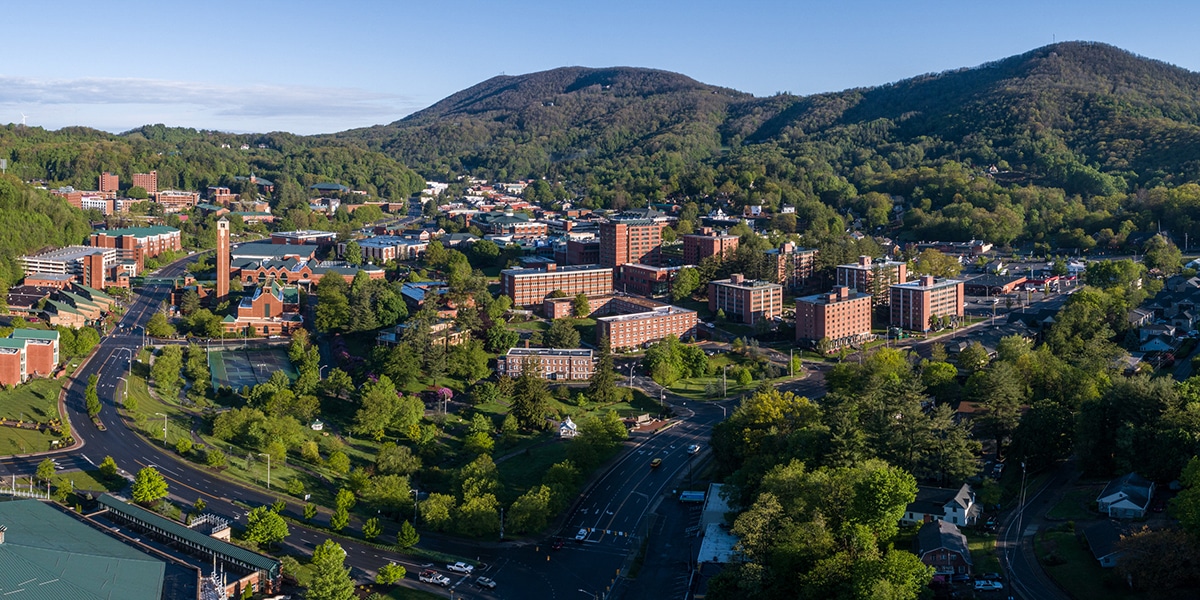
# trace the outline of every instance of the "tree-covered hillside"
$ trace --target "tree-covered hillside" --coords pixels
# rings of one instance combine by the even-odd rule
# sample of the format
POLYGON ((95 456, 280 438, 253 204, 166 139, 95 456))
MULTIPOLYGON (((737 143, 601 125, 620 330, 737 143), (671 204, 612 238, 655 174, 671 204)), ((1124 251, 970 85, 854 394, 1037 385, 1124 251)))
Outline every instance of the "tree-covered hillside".
POLYGON ((83 243, 91 229, 83 212, 70 206, 65 200, 52 196, 44 191, 32 189, 11 175, 0 176, 0 291, 21 278, 22 272, 15 257, 51 246, 59 246, 83 243))
POLYGON ((583 197, 585 206, 635 206, 665 198, 730 199, 736 204, 796 205, 799 230, 818 239, 843 227, 847 213, 873 227, 891 225, 893 202, 900 197, 904 218, 899 237, 961 239, 980 237, 1000 243, 1033 241, 1066 248, 1121 247, 1131 232, 1150 229, 1168 213, 1188 212, 1178 202, 1163 207, 1169 189, 1200 180, 1200 75, 1103 44, 1073 42, 1053 45, 977 67, 923 76, 881 86, 803 97, 782 94, 762 99, 701 84, 680 75, 643 69, 563 69, 488 80, 391 125, 341 133, 330 139, 382 151, 428 176, 443 178, 464 174, 493 178, 547 177, 583 197))
POLYGON ((9 158, 9 172, 25 180, 44 180, 52 186, 71 185, 78 189, 96 189, 100 171, 111 171, 120 176, 123 187, 129 187, 133 173, 157 170, 160 189, 202 190, 211 185, 235 186, 234 177, 255 174, 279 183, 288 182, 304 187, 321 181, 334 181, 385 199, 404 199, 424 187, 424 179, 386 155, 356 147, 321 143, 315 139, 283 133, 240 135, 152 125, 117 135, 80 127, 52 131, 15 125, 0 128, 0 158, 9 158), (242 151, 243 143, 251 148, 242 151))

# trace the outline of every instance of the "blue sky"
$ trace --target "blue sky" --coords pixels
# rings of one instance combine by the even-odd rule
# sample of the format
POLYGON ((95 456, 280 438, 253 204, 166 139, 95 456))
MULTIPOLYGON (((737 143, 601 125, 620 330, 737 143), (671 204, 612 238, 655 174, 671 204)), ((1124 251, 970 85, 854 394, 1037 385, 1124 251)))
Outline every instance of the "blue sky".
POLYGON ((553 1, 253 1, 53 1, 6 6, 5 15, 25 21, 5 28, 5 51, 0 56, 0 123, 21 122, 53 129, 74 124, 119 132, 149 123, 233 131, 322 133, 391 122, 459 90, 501 73, 518 74, 570 65, 650 67, 680 72, 706 83, 734 88, 761 96, 781 91, 808 94, 880 84, 924 73, 975 65, 1019 53, 1059 40, 1097 40, 1200 72, 1200 44, 1194 37, 1200 3, 1060 0, 1056 2, 829 1, 553 1))

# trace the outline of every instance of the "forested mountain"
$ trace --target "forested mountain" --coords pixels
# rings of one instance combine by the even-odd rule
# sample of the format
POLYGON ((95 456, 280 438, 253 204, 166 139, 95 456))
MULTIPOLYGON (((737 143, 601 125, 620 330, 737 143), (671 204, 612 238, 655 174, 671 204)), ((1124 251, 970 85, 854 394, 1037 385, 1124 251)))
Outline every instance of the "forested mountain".
POLYGON ((322 181, 334 181, 385 199, 403 199, 425 187, 422 177, 383 154, 352 146, 332 145, 310 138, 284 133, 238 135, 219 132, 150 125, 117 135, 78 126, 51 132, 40 128, 11 125, 0 128, 0 158, 9 158, 9 172, 25 180, 44 180, 52 186, 69 185, 85 190, 96 189, 101 171, 110 171, 119 175, 123 186, 128 186, 133 173, 157 170, 160 189, 202 190, 211 184, 236 186, 234 177, 255 174, 278 183, 277 188, 291 187, 304 198, 300 188, 322 181))
POLYGON ((1130 233, 1169 219, 1179 233, 1200 234, 1189 208, 1200 201, 1200 190, 1174 187, 1200 180, 1200 75, 1099 43, 1072 42, 1052 45, 981 66, 918 77, 886 85, 804 97, 782 94, 763 99, 699 83, 679 75, 654 70, 565 68, 527 75, 495 77, 390 125, 344 132, 329 139, 382 151, 432 178, 466 174, 495 178, 545 177, 568 186, 594 206, 638 205, 667 197, 728 198, 737 203, 796 204, 800 231, 821 239, 849 212, 874 227, 889 224, 893 194, 905 198, 902 237, 986 238, 994 242, 1035 241, 1067 248, 1120 247, 1130 233))

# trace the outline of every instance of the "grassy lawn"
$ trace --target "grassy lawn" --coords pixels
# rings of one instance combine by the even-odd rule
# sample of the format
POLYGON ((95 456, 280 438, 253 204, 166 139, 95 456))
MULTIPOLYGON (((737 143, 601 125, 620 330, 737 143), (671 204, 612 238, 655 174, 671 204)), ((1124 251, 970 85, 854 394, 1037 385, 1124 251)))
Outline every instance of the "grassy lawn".
POLYGON ((1050 519, 1080 521, 1094 518, 1099 515, 1091 511, 1090 507, 1099 495, 1104 486, 1087 486, 1069 490, 1059 502, 1046 513, 1046 517, 1050 519))
POLYGON ((64 378, 60 379, 35 379, 7 391, 0 392, 0 417, 24 421, 46 422, 59 417, 57 407, 57 400, 63 384, 68 379, 64 378))
POLYGON ((1000 564, 995 548, 996 540, 995 535, 984 534, 982 535, 968 535, 968 547, 971 553, 974 571, 982 573, 1001 571, 1000 564))
POLYGON ((509 327, 514 330, 527 331, 543 331, 548 330, 549 324, 541 320, 532 320, 528 321, 516 321, 509 323, 509 327))
POLYGON ((51 449, 51 442, 60 438, 47 431, 46 432, 8 427, 0 427, 0 456, 46 451, 51 449))
POLYGON ((1046 572, 1060 585, 1071 593, 1073 597, 1102 600, 1137 598, 1138 595, 1119 589, 1111 589, 1103 584, 1110 572, 1102 568, 1071 532, 1054 531, 1039 534, 1035 541, 1036 552, 1045 567, 1046 572), (1046 565, 1045 557, 1051 554, 1061 558, 1064 563, 1055 565, 1046 565))
POLYGON ((102 491, 114 492, 122 490, 127 484, 126 480, 120 478, 116 481, 109 481, 102 477, 98 470, 91 470, 63 473, 58 475, 55 487, 72 486, 76 490, 101 492, 102 491))
POLYGON ((553 464, 560 462, 566 458, 567 443, 555 441, 541 446, 526 449, 521 455, 502 462, 497 465, 501 487, 497 495, 498 500, 505 506, 534 486, 539 484, 545 474, 553 464))

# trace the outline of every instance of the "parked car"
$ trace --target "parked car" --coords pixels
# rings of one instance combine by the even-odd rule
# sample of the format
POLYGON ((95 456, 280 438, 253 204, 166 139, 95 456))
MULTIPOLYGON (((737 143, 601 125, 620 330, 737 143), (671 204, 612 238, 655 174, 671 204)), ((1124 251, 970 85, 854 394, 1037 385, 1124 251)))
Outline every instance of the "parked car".
POLYGON ((564 544, 563 538, 555 538, 552 544, 552 550, 561 550, 564 544))
POLYGON ((444 587, 450 584, 451 582, 449 578, 431 569, 428 569, 421 572, 418 577, 419 581, 438 585, 444 587))
POLYGON ((650 468, 655 468, 659 467, 662 463, 662 459, 660 458, 654 458, 650 463, 650 468))
POLYGON ((993 572, 991 573, 984 573, 979 575, 978 578, 983 580, 994 581, 992 582, 1003 580, 1002 574, 993 572))
POLYGON ((975 580, 975 591, 998 591, 1003 589, 1002 583, 996 581, 986 580, 975 580))
POLYGON ((489 589, 495 589, 496 585, 495 581, 487 577, 482 576, 476 579, 476 584, 482 587, 489 589))
POLYGON ((452 564, 448 564, 446 567, 449 571, 462 573, 469 574, 473 572, 474 566, 463 562, 457 562, 452 564))
POLYGON ((586 528, 582 528, 576 533, 575 539, 577 542, 581 542, 588 538, 589 533, 586 528))

